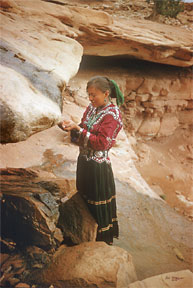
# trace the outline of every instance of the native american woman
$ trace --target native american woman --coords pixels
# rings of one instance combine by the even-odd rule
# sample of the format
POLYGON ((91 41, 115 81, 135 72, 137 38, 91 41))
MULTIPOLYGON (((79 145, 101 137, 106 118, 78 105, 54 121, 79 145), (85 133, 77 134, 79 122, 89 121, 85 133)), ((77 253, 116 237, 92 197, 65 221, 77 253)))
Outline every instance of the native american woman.
POLYGON ((115 143, 118 134, 122 127, 122 120, 120 111, 117 105, 123 104, 124 98, 116 82, 105 77, 101 76, 95 76, 88 81, 87 86, 87 92, 91 103, 86 109, 79 125, 72 122, 64 121, 63 124, 63 129, 67 131, 71 131, 71 140, 79 146, 80 153, 79 154, 77 163, 76 182, 78 192, 80 193, 85 200, 92 215, 95 219, 98 225, 97 237, 96 241, 104 241, 109 244, 113 244, 113 238, 118 238, 119 233, 116 204, 116 192, 114 178, 111 163, 109 157, 109 151, 115 143), (111 98, 116 98, 117 106, 111 102, 111 98))

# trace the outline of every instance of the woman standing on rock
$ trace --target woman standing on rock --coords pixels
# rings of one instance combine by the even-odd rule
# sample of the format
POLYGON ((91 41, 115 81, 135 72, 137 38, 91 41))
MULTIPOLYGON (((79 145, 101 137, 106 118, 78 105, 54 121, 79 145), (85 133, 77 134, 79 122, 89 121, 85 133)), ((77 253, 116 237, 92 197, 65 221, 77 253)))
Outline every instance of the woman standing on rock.
POLYGON ((114 178, 109 157, 108 152, 115 142, 115 139, 122 127, 122 118, 118 106, 124 103, 124 97, 115 81, 102 76, 97 76, 90 79, 87 84, 87 92, 91 103, 84 112, 80 125, 78 125, 70 121, 63 121, 59 126, 66 131, 71 131, 71 141, 79 145, 80 149, 77 165, 77 176, 76 181, 77 185, 77 189, 81 194, 85 200, 92 215, 95 219, 98 225, 97 237, 96 241, 104 241, 109 244, 113 244, 113 238, 118 238, 119 234, 116 206, 116 196, 114 178), (117 106, 111 103, 111 98, 116 98, 117 106))

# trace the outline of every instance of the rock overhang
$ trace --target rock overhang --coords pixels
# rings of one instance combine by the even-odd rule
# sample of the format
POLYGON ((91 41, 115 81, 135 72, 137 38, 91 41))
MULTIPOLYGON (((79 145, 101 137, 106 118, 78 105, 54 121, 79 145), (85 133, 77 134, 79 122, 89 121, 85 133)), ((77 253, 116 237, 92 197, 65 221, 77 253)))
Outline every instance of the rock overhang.
MULTIPOLYGON (((40 0, 23 2, 22 0, 15 1, 9 0, 5 0, 1 6, 2 10, 2 21, 3 26, 1 30, 2 41, 2 64, 8 72, 10 67, 15 74, 21 74, 20 81, 25 78, 29 84, 28 90, 25 97, 30 93, 36 98, 38 92, 40 98, 47 96, 49 102, 53 100, 52 117, 45 117, 45 109, 42 105, 42 112, 38 115, 32 115, 32 121, 28 121, 27 125, 15 125, 19 118, 21 123, 26 122, 23 116, 25 111, 19 117, 13 116, 11 122, 11 130, 3 141, 5 143, 21 141, 26 139, 31 135, 54 125, 58 122, 61 115, 63 92, 67 83, 74 77, 79 70, 83 55, 89 55, 91 56, 135 59, 139 61, 147 61, 153 63, 182 67, 189 67, 193 64, 192 51, 192 36, 191 32, 183 28, 178 28, 145 20, 139 20, 116 18, 103 11, 99 11, 89 8, 74 6, 63 1, 42 1, 40 0), (12 53, 12 57, 9 57, 9 62, 5 58, 12 53), (18 129, 23 131, 17 134, 18 129)), ((4 96, 10 98, 9 91, 4 90, 4 96)), ((7 128, 10 123, 4 123, 4 119, 10 119, 5 115, 3 122, 7 128)), ((13 109, 9 107, 3 110, 9 111, 13 109)), ((19 100, 21 107, 23 99, 19 100)))

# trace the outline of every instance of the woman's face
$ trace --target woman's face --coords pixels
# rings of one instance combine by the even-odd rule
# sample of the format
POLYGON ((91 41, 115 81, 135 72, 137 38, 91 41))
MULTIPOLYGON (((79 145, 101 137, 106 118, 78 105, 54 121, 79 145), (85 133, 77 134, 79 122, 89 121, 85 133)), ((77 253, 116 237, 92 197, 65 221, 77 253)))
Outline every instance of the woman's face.
POLYGON ((105 93, 98 89, 93 86, 89 86, 91 87, 88 87, 87 91, 89 98, 90 101, 94 107, 98 107, 103 106, 107 104, 109 100, 108 99, 109 93, 108 89, 105 93), (106 102, 105 100, 106 98, 106 102))

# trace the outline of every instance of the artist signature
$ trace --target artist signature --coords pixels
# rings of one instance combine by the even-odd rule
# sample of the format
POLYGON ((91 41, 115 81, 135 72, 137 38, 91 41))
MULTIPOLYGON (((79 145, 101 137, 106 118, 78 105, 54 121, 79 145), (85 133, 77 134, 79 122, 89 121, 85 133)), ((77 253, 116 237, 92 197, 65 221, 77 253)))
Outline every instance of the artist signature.
POLYGON ((171 279, 171 281, 178 281, 184 279, 184 277, 179 277, 171 276, 173 277, 167 276, 166 277, 167 281, 169 279, 171 279))

